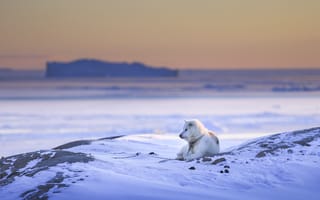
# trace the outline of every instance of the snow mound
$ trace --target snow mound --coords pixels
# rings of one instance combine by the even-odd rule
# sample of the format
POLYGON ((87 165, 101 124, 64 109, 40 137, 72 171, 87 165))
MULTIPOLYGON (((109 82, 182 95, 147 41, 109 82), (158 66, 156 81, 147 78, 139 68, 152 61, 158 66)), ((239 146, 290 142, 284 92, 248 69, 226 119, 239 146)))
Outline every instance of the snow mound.
POLYGON ((286 154, 305 155, 314 155, 319 154, 318 145, 320 137, 320 128, 314 128, 310 129, 302 130, 292 132, 275 134, 270 136, 263 137, 246 143, 235 148, 228 153, 235 155, 244 154, 248 154, 257 158, 268 156, 266 155, 273 156, 278 156, 286 154))
POLYGON ((276 134, 253 140, 212 157, 207 157, 189 162, 174 160, 176 154, 184 142, 174 135, 158 134, 133 135, 121 137, 104 138, 96 140, 75 141, 58 147, 52 150, 34 152, 7 157, 1 159, 0 180, 0 193, 1 199, 103 199, 126 199, 130 198, 143 199, 212 199, 283 199, 318 199, 319 193, 318 189, 320 177, 320 155, 319 151, 320 143, 320 128, 276 134))

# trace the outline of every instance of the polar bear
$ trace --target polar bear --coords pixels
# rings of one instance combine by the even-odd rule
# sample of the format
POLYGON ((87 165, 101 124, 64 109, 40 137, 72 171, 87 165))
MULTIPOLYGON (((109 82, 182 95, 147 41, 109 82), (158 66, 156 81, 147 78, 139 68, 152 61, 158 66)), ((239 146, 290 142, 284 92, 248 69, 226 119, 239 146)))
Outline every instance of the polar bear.
POLYGON ((219 140, 218 137, 211 131, 205 128, 205 127, 199 120, 195 119, 193 120, 185 120, 185 122, 182 133, 178 136, 181 138, 187 141, 188 143, 187 145, 183 146, 179 153, 177 155, 177 159, 180 160, 184 160, 189 161, 206 156, 211 156, 220 152, 219 140))

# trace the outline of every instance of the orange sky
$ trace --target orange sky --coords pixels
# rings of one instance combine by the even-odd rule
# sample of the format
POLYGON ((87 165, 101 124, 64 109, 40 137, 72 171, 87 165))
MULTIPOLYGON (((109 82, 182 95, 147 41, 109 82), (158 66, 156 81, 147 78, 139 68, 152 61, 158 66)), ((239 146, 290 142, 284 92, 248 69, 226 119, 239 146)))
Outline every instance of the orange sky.
POLYGON ((40 69, 44 67, 47 60, 70 60, 80 58, 94 58, 112 61, 138 61, 157 66, 169 66, 173 68, 200 68, 223 69, 260 68, 294 68, 299 67, 320 68, 320 0, 270 0, 266 1, 254 0, 110 0, 55 0, 51 1, 37 0, 0 0, 0 67, 8 67, 24 69, 36 68, 40 69))

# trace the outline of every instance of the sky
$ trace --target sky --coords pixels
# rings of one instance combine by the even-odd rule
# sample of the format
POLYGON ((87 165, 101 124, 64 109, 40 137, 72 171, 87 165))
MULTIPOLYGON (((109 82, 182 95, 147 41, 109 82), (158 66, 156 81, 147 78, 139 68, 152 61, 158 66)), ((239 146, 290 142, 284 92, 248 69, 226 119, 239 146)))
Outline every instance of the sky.
POLYGON ((46 61, 69 61, 80 58, 93 58, 111 61, 125 61, 130 62, 137 61, 156 66, 166 66, 178 69, 249 69, 282 68, 320 68, 320 0, 314 0, 198 0, 73 0, 0 0, 0 67, 7 67, 19 69, 44 69, 46 61))

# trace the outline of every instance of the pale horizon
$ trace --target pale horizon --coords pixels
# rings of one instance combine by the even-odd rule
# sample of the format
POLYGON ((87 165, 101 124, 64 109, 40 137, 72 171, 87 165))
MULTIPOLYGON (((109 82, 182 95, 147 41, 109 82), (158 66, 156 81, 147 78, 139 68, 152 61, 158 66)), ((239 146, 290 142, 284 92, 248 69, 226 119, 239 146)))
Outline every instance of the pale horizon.
POLYGON ((70 61, 82 58, 91 58, 115 62, 141 62, 147 65, 169 67, 175 69, 298 69, 302 68, 320 69, 320 24, 317 19, 320 19, 320 2, 312 0, 302 1, 296 0, 288 1, 284 0, 258 1, 249 0, 237 1, 209 1, 205 0, 195 1, 164 0, 158 1, 139 0, 135 1, 99 1, 69 0, 43 1, 37 0, 23 1, 14 0, 0 2, 0 67, 19 69, 45 69, 46 61, 70 61))

